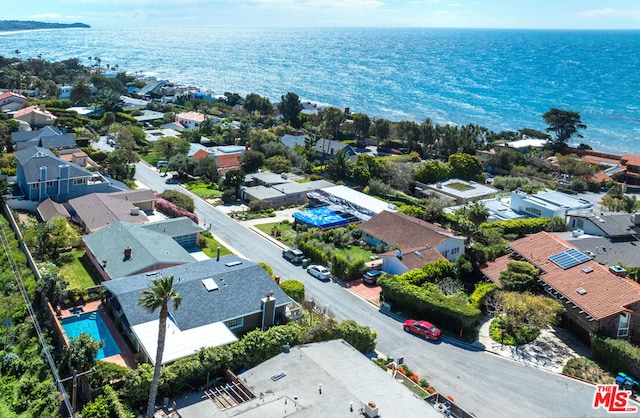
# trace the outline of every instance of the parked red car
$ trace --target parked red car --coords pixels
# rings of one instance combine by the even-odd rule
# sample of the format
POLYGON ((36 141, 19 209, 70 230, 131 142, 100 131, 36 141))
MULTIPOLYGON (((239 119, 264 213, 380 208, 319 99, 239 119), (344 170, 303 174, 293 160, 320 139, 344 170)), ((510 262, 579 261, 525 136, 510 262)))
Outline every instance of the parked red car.
POLYGON ((429 322, 423 320, 419 320, 409 319, 404 322, 403 326, 405 331, 421 337, 427 338, 431 340, 435 340, 439 339, 442 331, 429 322))

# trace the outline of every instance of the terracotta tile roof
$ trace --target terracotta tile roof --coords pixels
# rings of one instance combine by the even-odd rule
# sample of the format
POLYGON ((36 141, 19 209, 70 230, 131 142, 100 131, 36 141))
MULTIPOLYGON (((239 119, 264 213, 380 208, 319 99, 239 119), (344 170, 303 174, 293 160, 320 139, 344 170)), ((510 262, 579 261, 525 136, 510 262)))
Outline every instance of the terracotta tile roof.
POLYGON ((640 156, 638 156, 630 154, 626 154, 621 158, 621 162, 625 165, 630 166, 640 166, 640 156))
POLYGON ((34 105, 35 106, 30 106, 19 110, 14 113, 13 116, 15 118, 30 114, 33 111, 38 107, 34 105))
POLYGON ((202 149, 198 149, 192 156, 193 159, 199 160, 207 157, 211 154, 209 151, 202 149))
POLYGON ((183 112, 176 115, 176 120, 181 119, 196 122, 203 122, 207 117, 208 116, 202 113, 193 111, 188 111, 190 112, 183 112))
POLYGON ((24 96, 13 92, 5 92, 1 94, 0 95, 0 101, 6 100, 12 97, 13 97, 25 100, 28 99, 24 96))
POLYGON ((436 247, 442 243, 454 237, 454 234, 448 230, 422 220, 406 215, 385 210, 374 216, 359 226, 361 230, 389 244, 399 248, 423 247, 425 246, 436 247))
MULTIPOLYGON (((561 268, 549 260, 549 256, 575 247, 557 236, 547 232, 541 232, 512 242, 510 246, 513 251, 542 270, 540 278, 547 285, 567 299, 596 320, 600 320, 626 310, 627 305, 640 301, 640 285, 629 279, 619 277, 609 271, 607 265, 602 265, 592 260, 566 269, 561 268), (577 292, 579 288, 585 289, 584 295, 577 292), (584 268, 590 268, 591 272, 585 272, 584 268)), ((493 280, 498 276, 509 260, 514 255, 502 257, 482 268, 483 273, 493 280)), ((570 310, 572 305, 565 305, 570 310)))
POLYGON ((235 169, 239 169, 240 167, 239 159, 242 153, 230 153, 228 154, 219 154, 215 156, 219 170, 228 169, 225 171, 229 171, 235 169))
MULTIPOLYGON (((402 252, 402 264, 411 270, 416 269, 421 269, 426 264, 441 260, 447 260, 443 255, 434 248, 422 246, 422 247, 405 248, 401 250, 402 252)), ((395 250, 379 254, 384 257, 389 256, 397 257, 397 253, 395 250)))

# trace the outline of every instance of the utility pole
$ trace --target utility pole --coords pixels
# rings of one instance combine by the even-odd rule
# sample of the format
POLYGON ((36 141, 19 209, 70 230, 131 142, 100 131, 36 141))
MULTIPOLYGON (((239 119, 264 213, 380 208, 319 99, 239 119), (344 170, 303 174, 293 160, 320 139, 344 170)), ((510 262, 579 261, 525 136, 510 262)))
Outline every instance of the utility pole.
POLYGON ((77 379, 82 376, 95 371, 95 366, 93 368, 87 371, 78 374, 76 369, 73 370, 73 374, 66 378, 59 380, 59 384, 60 383, 73 379, 72 394, 72 405, 71 418, 73 418, 76 411, 77 386, 77 379))

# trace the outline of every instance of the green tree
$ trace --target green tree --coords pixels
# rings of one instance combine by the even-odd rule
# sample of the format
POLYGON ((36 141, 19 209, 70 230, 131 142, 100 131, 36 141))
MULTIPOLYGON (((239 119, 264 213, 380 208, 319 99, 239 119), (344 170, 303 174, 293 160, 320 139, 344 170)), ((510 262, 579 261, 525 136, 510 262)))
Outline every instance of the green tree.
POLYGON ((49 260, 57 262, 60 256, 61 251, 72 243, 79 241, 78 233, 70 227, 66 219, 57 217, 45 222, 38 223, 35 227, 37 247, 38 254, 45 260, 49 260))
POLYGON ((384 142, 389 136, 391 128, 390 127, 390 121, 385 119, 380 118, 376 120, 373 126, 373 131, 375 136, 378 141, 384 142))
POLYGON ((269 99, 261 96, 255 93, 252 93, 246 96, 245 101, 244 108, 249 112, 257 112, 262 115, 266 115, 270 114, 273 110, 273 106, 269 99))
POLYGON ((92 93, 90 87, 82 81, 73 86, 70 92, 70 97, 72 101, 76 104, 85 104, 89 102, 91 98, 92 93))
POLYGON ((146 418, 153 418, 155 411, 155 404, 162 366, 162 361, 165 344, 167 321, 169 313, 169 304, 171 303, 174 310, 178 309, 182 301, 181 297, 173 286, 173 276, 163 276, 157 279, 153 279, 149 288, 142 290, 141 298, 138 301, 139 305, 150 313, 153 313, 160 308, 159 317, 159 325, 156 356, 155 357, 154 372, 150 390, 146 418))
POLYGON ((175 155, 181 154, 185 154, 189 151, 190 147, 189 142, 185 139, 176 137, 166 136, 168 137, 163 137, 157 140, 153 145, 154 150, 159 154, 163 156, 165 160, 169 160, 175 155))
POLYGON ((522 291, 531 290, 539 277, 540 271, 528 262, 514 260, 507 263, 507 269, 502 271, 500 275, 500 280, 505 290, 522 291))
POLYGON ((83 332, 77 337, 71 337, 69 340, 69 345, 66 349, 66 354, 69 368, 71 373, 75 371, 79 373, 90 370, 95 366, 95 359, 100 348, 104 347, 104 342, 94 340, 87 332, 83 332))
POLYGON ((61 305, 67 297, 67 291, 68 283, 58 271, 52 270, 41 270, 41 280, 38 281, 36 289, 47 297, 51 304, 55 307, 61 305))
POLYGON ((241 166, 243 171, 248 172, 256 172, 264 163, 264 156, 263 152, 250 150, 244 152, 239 159, 240 166, 241 166))
POLYGON ((278 109, 285 123, 295 127, 299 127, 300 122, 298 117, 301 110, 302 110, 302 106, 298 95, 292 92, 290 92, 285 95, 281 96, 281 101, 278 105, 278 109))
POLYGON ((227 187, 233 188, 236 196, 238 196, 240 189, 244 183, 246 175, 245 171, 239 170, 233 170, 226 173, 223 181, 223 185, 227 187))
POLYGON ((357 140, 359 147, 364 147, 364 139, 368 136, 371 125, 371 120, 369 116, 365 114, 361 113, 357 113, 353 115, 352 129, 357 140))
POLYGON ((344 180, 350 175, 351 171, 351 163, 345 149, 341 149, 334 154, 333 158, 330 159, 327 165, 327 168, 331 177, 340 180, 344 180))
POLYGON ((321 131, 323 135, 337 140, 340 139, 340 128, 345 118, 344 112, 336 107, 327 107, 320 111, 316 117, 318 125, 321 127, 321 131))
POLYGON ((188 173, 193 173, 195 169, 196 164, 196 160, 184 154, 177 154, 172 157, 168 162, 168 169, 172 171, 177 171, 179 176, 183 176, 188 173))
POLYGON ((420 165, 414 172, 414 177, 416 181, 427 184, 432 184, 438 181, 450 178, 451 174, 451 166, 442 163, 438 160, 433 160, 431 161, 427 161, 420 165))
POLYGON ((574 136, 579 138, 583 138, 579 131, 588 127, 582 122, 580 114, 576 112, 552 108, 543 115, 543 119, 549 126, 545 131, 555 133, 555 137, 552 144, 552 148, 557 151, 561 151, 568 146, 568 141, 574 136))
POLYGON ((131 155, 126 149, 117 149, 109 153, 105 161, 105 168, 109 175, 115 179, 121 181, 132 180, 135 174, 135 165, 130 161, 131 155))
POLYGON ((535 332, 550 325, 556 324, 564 308, 559 302, 551 298, 545 296, 533 294, 529 292, 520 292, 500 291, 494 293, 488 300, 488 305, 497 317, 503 318, 505 322, 505 332, 511 335, 516 336, 526 328, 535 332))
POLYGON ((159 194, 162 198, 189 212, 194 212, 195 207, 194 200, 192 197, 177 190, 168 189, 159 194))
POLYGON ((196 172, 207 179, 212 183, 217 182, 219 177, 218 172, 218 167, 215 158, 208 157, 197 160, 196 167, 196 172))
POLYGON ((285 293, 290 297, 297 302, 302 303, 305 297, 305 288, 303 283, 296 280, 291 279, 280 282, 280 286, 285 293))
POLYGON ((287 158, 283 156, 279 155, 275 155, 265 160, 265 164, 267 168, 271 171, 275 173, 285 173, 290 171, 292 166, 291 161, 287 158))
POLYGON ((484 170, 482 163, 476 156, 462 153, 451 154, 448 160, 448 164, 451 168, 451 177, 466 180, 482 181, 484 170))

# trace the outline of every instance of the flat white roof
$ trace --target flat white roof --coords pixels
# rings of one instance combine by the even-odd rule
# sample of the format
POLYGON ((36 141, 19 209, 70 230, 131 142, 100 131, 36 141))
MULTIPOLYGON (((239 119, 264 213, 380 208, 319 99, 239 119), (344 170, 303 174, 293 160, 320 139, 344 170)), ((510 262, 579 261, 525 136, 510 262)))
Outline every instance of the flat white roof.
POLYGON ((322 191, 352 203, 356 204, 377 214, 382 212, 384 210, 395 212, 396 210, 394 206, 388 203, 342 185, 324 188, 323 187, 322 191))
MULTIPOLYGON (((237 337, 226 327, 223 322, 218 322, 184 331, 180 330, 170 318, 167 321, 167 328, 162 363, 166 364, 188 356, 193 354, 199 350, 206 347, 215 347, 229 344, 237 341, 237 337)), ((155 364, 157 348, 157 344, 159 324, 159 320, 154 320, 149 322, 137 325, 132 328, 135 335, 142 348, 152 363, 155 364)))
POLYGON ((432 190, 437 192, 440 191, 445 192, 450 195, 468 199, 486 196, 494 194, 498 192, 496 188, 479 183, 456 179, 451 179, 440 182, 427 185, 432 190), (450 185, 457 183, 462 184, 469 188, 465 190, 461 190, 450 185), (442 185, 442 187, 438 187, 438 183, 442 185))

